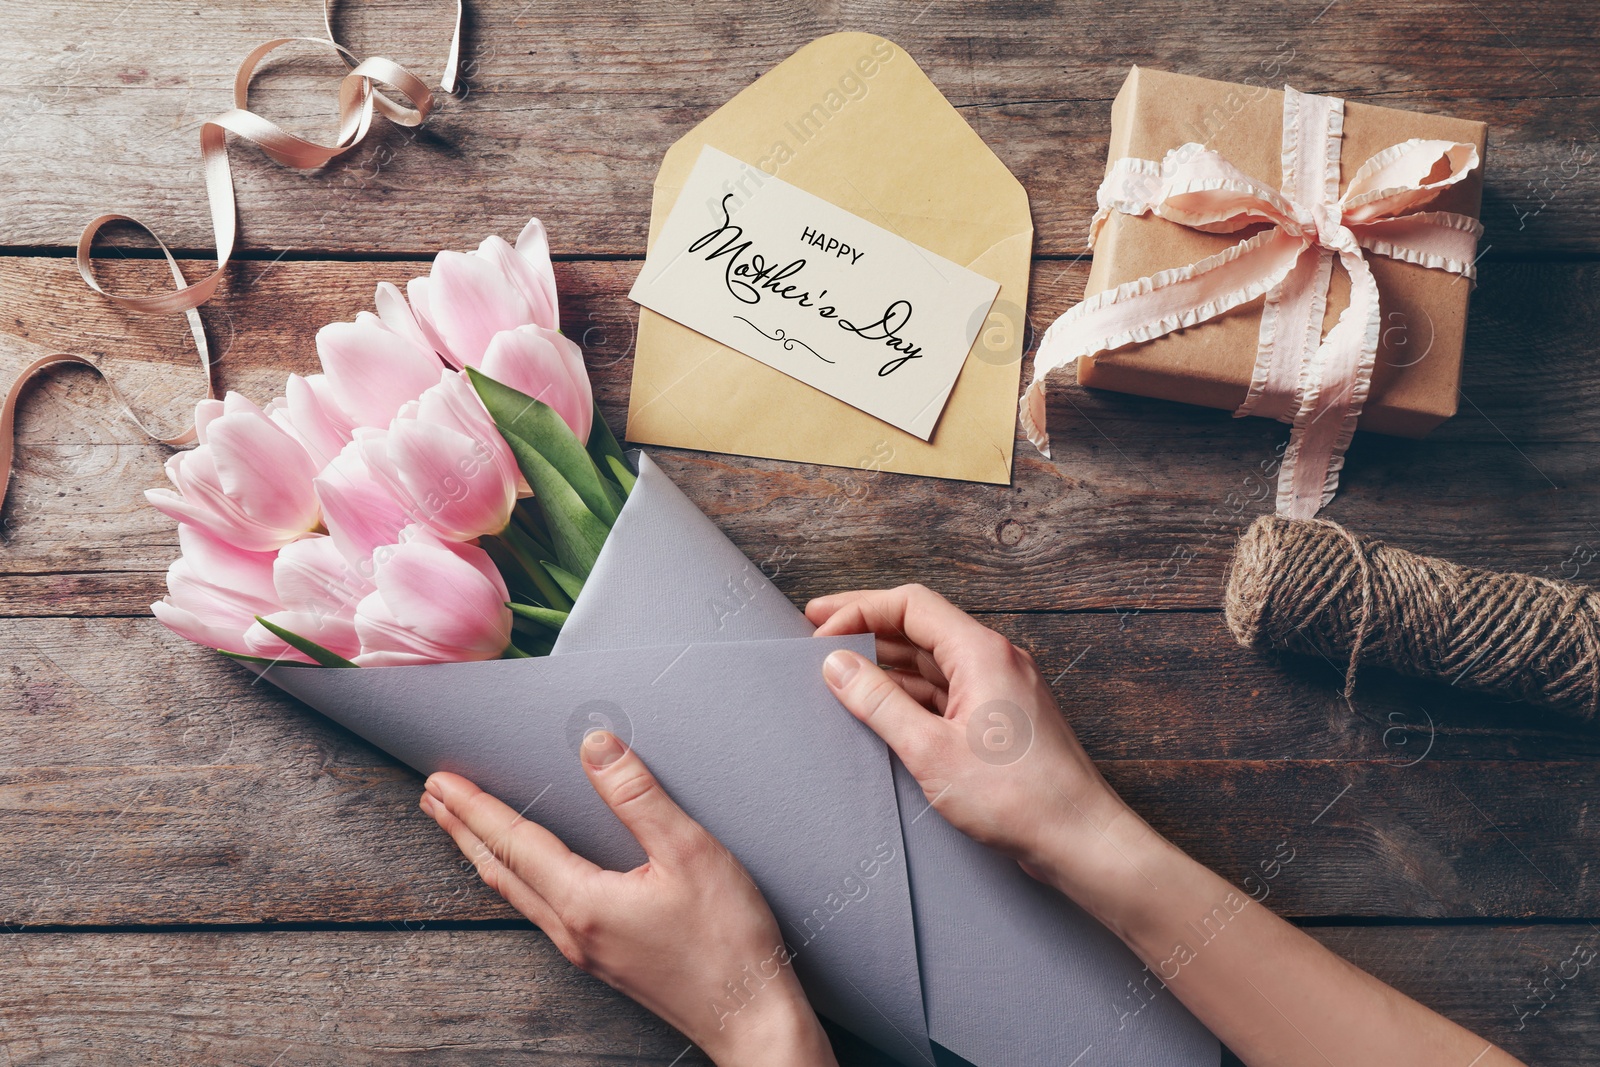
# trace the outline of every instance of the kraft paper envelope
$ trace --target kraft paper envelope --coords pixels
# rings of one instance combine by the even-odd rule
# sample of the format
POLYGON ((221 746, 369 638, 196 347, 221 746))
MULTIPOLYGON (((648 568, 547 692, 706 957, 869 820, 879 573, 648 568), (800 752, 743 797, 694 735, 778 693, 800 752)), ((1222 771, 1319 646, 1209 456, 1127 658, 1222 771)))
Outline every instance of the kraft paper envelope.
POLYGON ((1002 484, 1010 481, 1033 230, 1025 190, 906 53, 881 37, 843 32, 813 42, 767 73, 681 138, 664 157, 654 188, 651 239, 653 243, 704 145, 710 145, 1000 284, 1000 290, 928 443, 645 308, 640 313, 626 437, 635 442, 1002 484))

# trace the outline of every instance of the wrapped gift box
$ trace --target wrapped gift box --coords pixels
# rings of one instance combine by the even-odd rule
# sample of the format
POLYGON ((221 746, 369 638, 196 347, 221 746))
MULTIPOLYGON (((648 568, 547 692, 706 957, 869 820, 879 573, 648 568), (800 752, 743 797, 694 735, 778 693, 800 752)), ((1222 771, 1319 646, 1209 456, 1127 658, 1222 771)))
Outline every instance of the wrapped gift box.
MULTIPOLYGON (((1359 420, 1360 429, 1419 438, 1456 412, 1463 340, 1471 283, 1463 277, 1375 255, 1366 256, 1379 287, 1383 326, 1370 394, 1359 420)), ((1193 141, 1214 149, 1242 171, 1276 188, 1281 180, 1283 92, 1134 67, 1114 101, 1108 166, 1124 156, 1160 160, 1169 150, 1193 141)), ((1081 385, 1233 410, 1245 399, 1255 360, 1262 301, 1258 298, 1220 317, 1143 344, 1078 360, 1078 379, 1081 385)), ((1111 213, 1097 239, 1086 296, 1221 252, 1240 241, 1239 233, 1207 234, 1155 217, 1111 213)), ((1415 137, 1473 144, 1483 158, 1486 128, 1484 123, 1347 102, 1341 152, 1341 189, 1365 160, 1386 147, 1415 137)), ((1482 184, 1482 166, 1428 204, 1428 209, 1478 217, 1482 184)), ((1324 323, 1329 329, 1348 303, 1348 277, 1335 265, 1324 323)))

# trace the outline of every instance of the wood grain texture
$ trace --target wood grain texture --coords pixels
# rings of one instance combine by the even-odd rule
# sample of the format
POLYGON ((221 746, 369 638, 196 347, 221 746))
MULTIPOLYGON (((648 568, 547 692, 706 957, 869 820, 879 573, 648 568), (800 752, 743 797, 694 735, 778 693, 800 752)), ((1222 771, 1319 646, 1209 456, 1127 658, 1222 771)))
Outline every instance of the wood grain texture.
MULTIPOLYGON (((1167 609, 1214 608, 1235 537, 1270 501, 1270 467, 1287 431, 1276 423, 1061 384, 1052 390, 1053 461, 1019 441, 1013 486, 1001 488, 672 450, 657 451, 665 470, 790 594, 801 599, 842 588, 924 580, 973 610, 1167 609)), ((1358 436, 1331 516, 1365 533, 1469 564, 1588 579, 1600 560, 1596 479, 1600 368, 1592 358, 1600 267, 1571 264, 1491 266, 1473 309, 1461 414, 1425 442, 1358 436)), ((26 398, 19 417, 17 470, 0 527, 1 614, 137 614, 162 592, 162 572, 177 552, 173 524, 143 503, 142 489, 165 483, 160 467, 169 451, 144 439, 90 372, 72 369, 53 375, 26 398)), ((101 356, 141 416, 169 432, 181 427, 202 384, 179 319, 131 318, 84 293, 69 263, 56 259, 0 259, 0 358, 9 366, 58 347, 101 356)), ((376 280, 403 281, 421 269, 416 263, 318 263, 238 264, 230 295, 205 309, 220 365, 219 384, 263 402, 281 390, 286 373, 315 369, 315 329, 369 305, 376 280)), ((638 266, 631 262, 559 263, 566 329, 584 343, 603 410, 618 428, 626 405, 635 309, 624 297, 638 266)), ((1082 293, 1082 265, 1039 264, 1030 321, 1044 325, 1082 293)), ((148 261, 114 265, 109 280, 155 282, 161 265, 148 261)))
MULTIPOLYGON (((290 173, 247 147, 234 153, 245 248, 394 254, 476 242, 486 229, 511 230, 533 213, 557 219, 556 251, 576 255, 642 254, 651 184, 662 152, 689 128, 806 41, 842 29, 882 33, 904 47, 1031 192, 1040 254, 1070 254, 1082 248, 1107 145, 1110 101, 1130 65, 1139 64, 1273 88, 1283 84, 1402 108, 1449 113, 1490 123, 1485 218, 1496 251, 1600 251, 1595 110, 1600 78, 1589 62, 1595 26, 1574 4, 1551 0, 1496 9, 1467 0, 1421 0, 1374 9, 1306 0, 1200 22, 1180 0, 1062 0, 985 6, 873 0, 749 7, 727 0, 703 4, 487 0, 472 4, 464 55, 467 89, 419 132, 380 125, 367 142, 320 173, 290 173)), ((168 0, 127 5, 106 0, 93 30, 43 4, 7 13, 8 38, 17 42, 0 97, 0 154, 10 179, 0 190, 0 244, 69 246, 86 219, 112 208, 148 218, 176 247, 211 248, 196 140, 200 121, 229 107, 234 68, 250 47, 271 37, 322 34, 316 5, 279 0, 194 7, 168 0)), ((343 7, 340 33, 358 52, 387 54, 434 80, 443 64, 449 5, 390 1, 343 7)), ((332 126, 334 61, 291 54, 259 80, 254 105, 296 131, 328 138, 332 126)))
MULTIPOLYGON (((1483 282, 1473 297, 1460 415, 1423 443, 1359 436, 1330 516, 1407 547, 1475 564, 1592 581, 1600 565, 1600 368, 1600 124, 1596 21, 1571 0, 1414 0, 1378 6, 1319 0, 1215 10, 1173 0, 1038 0, 982 5, 900 0, 773 4, 476 0, 468 5, 463 91, 418 132, 378 124, 367 142, 321 172, 293 172, 234 145, 243 255, 205 315, 222 385, 263 401, 315 363, 314 330, 369 305, 375 281, 409 279, 437 247, 468 247, 540 215, 551 224, 566 331, 584 345, 603 411, 621 427, 637 310, 625 299, 643 249, 651 184, 662 152, 693 125, 804 42, 841 28, 874 31, 902 45, 1029 190, 1037 235, 1028 342, 1082 294, 1086 224, 1105 156, 1111 99, 1131 63, 1487 121, 1483 282)), ((79 370, 41 381, 20 409, 17 465, 0 537, 0 1063, 497 1064, 705 1063, 670 1028, 572 967, 484 887, 416 806, 417 775, 147 617, 177 545, 170 524, 141 501, 168 454, 118 414, 106 384, 79 370)), ((665 470, 792 598, 919 579, 1034 652, 1091 755, 1162 831, 1233 881, 1263 877, 1262 861, 1293 850, 1267 901, 1359 965, 1533 1063, 1576 1067, 1600 1056, 1600 1007, 1593 964, 1568 978, 1576 949, 1598 949, 1600 734, 1561 717, 1371 670, 1347 701, 1336 664, 1238 650, 1215 610, 1234 536, 1269 505, 1269 465, 1286 431, 1262 420, 1061 385, 1052 392, 1053 462, 1020 446, 1014 486, 995 488, 659 449, 665 470)), ((322 33, 314 1, 90 0, 7 9, 0 130, 0 372, 62 348, 99 357, 136 412, 169 434, 182 427, 201 386, 180 320, 127 317, 86 292, 63 252, 94 213, 127 210, 197 256, 212 248, 197 147, 199 122, 227 107, 237 60, 271 36, 322 33)), ((361 54, 386 54, 433 79, 446 45, 449 3, 366 0, 339 6, 339 35, 361 54)), ((329 135, 336 64, 301 51, 270 63, 251 104, 298 133, 329 135)), ((112 288, 165 287, 160 263, 106 251, 101 272, 112 288)), ((848 1041, 845 1067, 881 1067, 882 1058, 848 1041)), ((1420 353, 1427 323, 1389 323, 1420 353)))
MULTIPOLYGON (((421 778, 232 664, 142 620, 12 620, 0 626, 9 660, 0 708, 0 818, 8 845, 0 854, 0 922, 12 925, 482 920, 510 916, 416 807, 421 778)), ((1592 877, 1600 836, 1590 809, 1600 772, 1592 758, 1487 759, 1510 724, 1470 713, 1457 725, 1441 707, 1362 708, 1339 725, 1331 692, 1284 702, 1267 666, 1239 653, 1247 671, 1195 686, 1206 664, 1185 661, 1188 646, 1225 650, 1227 638, 1174 627, 1163 643, 1166 672, 1152 662, 1148 625, 1171 620, 1139 620, 1144 641, 1126 642, 1113 615, 1005 618, 1003 628, 1035 648, 1110 781, 1163 833, 1232 880, 1243 881, 1284 841, 1299 857, 1274 889, 1274 906, 1299 916, 1578 917, 1600 913, 1600 888, 1592 877), (1086 637, 1093 647, 1081 660, 1073 647, 1086 637), (1262 686, 1246 698, 1240 682, 1262 686)))
MULTIPOLYGON (((0 1050, 14 1063, 249 1065, 502 1064, 556 1064, 586 1067, 621 1061, 662 1066, 707 1063, 678 1034, 602 984, 575 971, 536 930, 459 931, 422 929, 381 931, 29 934, 12 936, 0 961, 0 1050)), ((1577 923, 1569 926, 1316 928, 1309 932, 1333 950, 1524 1059, 1548 1067, 1584 1067, 1600 1044, 1600 1000, 1594 996, 1594 965, 1575 970, 1568 962, 1600 947, 1600 933, 1577 923)), ((840 1048, 841 1067, 885 1067, 887 1061, 852 1043, 840 1048)), ((1096 1007, 1114 1020, 1115 1004, 1096 1007)))

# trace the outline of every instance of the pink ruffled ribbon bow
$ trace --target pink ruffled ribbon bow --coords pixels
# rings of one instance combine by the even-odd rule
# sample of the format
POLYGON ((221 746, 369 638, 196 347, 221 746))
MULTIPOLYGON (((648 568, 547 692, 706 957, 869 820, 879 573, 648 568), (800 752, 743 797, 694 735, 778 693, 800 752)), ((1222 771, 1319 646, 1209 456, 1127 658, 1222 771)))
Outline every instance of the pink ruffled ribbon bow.
POLYGON ((1048 457, 1044 389, 1047 376, 1083 356, 1144 342, 1210 319, 1265 295, 1255 366, 1247 397, 1235 414, 1274 417, 1293 426, 1280 471, 1276 511, 1291 518, 1310 518, 1334 496, 1344 455, 1368 392, 1380 334, 1379 294, 1364 251, 1472 278, 1480 223, 1466 215, 1416 210, 1479 166, 1477 149, 1466 143, 1414 139, 1383 149, 1359 167, 1341 198, 1338 191, 1344 101, 1284 88, 1281 192, 1255 180, 1203 145, 1188 142, 1160 160, 1118 159, 1100 187, 1090 243, 1112 210, 1156 216, 1206 232, 1232 232, 1266 223, 1269 227, 1215 256, 1128 283, 1086 299, 1062 315, 1048 330, 1036 354, 1034 376, 1021 404, 1022 425, 1029 439, 1048 457), (1350 304, 1324 337, 1322 327, 1334 256, 1351 278, 1350 304))

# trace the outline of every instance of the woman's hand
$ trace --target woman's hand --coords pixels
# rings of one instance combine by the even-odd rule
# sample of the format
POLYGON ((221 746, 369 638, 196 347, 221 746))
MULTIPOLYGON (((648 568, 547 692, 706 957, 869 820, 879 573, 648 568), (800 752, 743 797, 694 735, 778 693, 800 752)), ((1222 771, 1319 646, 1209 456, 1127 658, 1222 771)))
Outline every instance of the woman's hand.
MULTIPOLYGON (((814 600, 805 611, 820 636, 872 632, 885 670, 848 651, 835 651, 824 664, 824 676, 842 703, 893 747, 940 815, 971 836, 1018 859, 1029 873, 1065 892, 1122 938, 1161 982, 1250 1067, 1324 1067, 1332 1062, 1394 1067, 1435 1064, 1517 1067, 1512 1057, 1346 963, 1161 838, 1120 800, 1100 776, 1062 717, 1032 658, 927 589, 914 586, 885 591, 846 593, 814 600)), ((1121 1023, 1128 1026, 1146 1001, 1137 998, 1121 1023)))
POLYGON ((929 802, 946 820, 976 840, 1018 859, 1029 873, 1080 898, 1136 872, 1120 852, 1155 836, 1104 781, 1067 724, 1031 656, 925 587, 907 586, 891 590, 842 593, 813 600, 805 610, 818 636, 875 633, 878 666, 849 651, 834 651, 825 662, 824 676, 841 703, 888 742, 921 785, 929 802))
POLYGON ((756 886, 730 852, 671 800, 638 756, 607 731, 595 731, 582 744, 582 765, 594 789, 645 849, 647 862, 628 872, 607 871, 570 851, 556 836, 458 776, 442 772, 429 777, 420 807, 447 831, 487 884, 551 938, 566 958, 632 998, 684 1033, 721 1067, 749 1064, 834 1065, 828 1042, 795 977, 775 919, 756 886))

